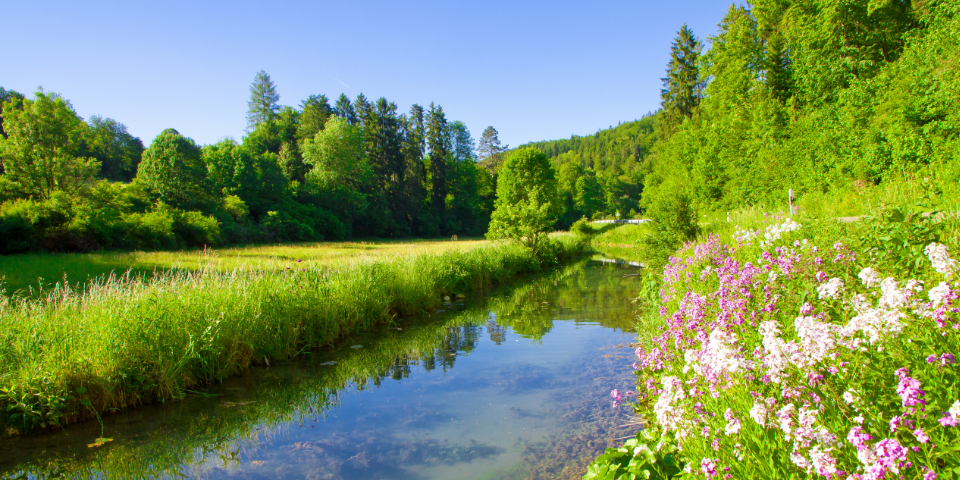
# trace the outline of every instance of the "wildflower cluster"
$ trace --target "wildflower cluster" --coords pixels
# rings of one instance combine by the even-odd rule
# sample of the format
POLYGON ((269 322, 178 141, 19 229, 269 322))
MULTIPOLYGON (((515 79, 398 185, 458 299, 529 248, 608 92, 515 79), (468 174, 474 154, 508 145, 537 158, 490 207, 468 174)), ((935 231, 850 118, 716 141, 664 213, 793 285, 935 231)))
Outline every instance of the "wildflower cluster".
POLYGON ((841 242, 823 249, 804 239, 788 240, 801 226, 789 219, 766 228, 759 246, 750 243, 761 234, 738 229, 733 246, 722 243, 717 235, 683 249, 665 266, 660 312, 665 324, 651 343, 637 349, 640 402, 637 407, 661 437, 658 447, 669 444, 680 452, 688 476, 711 478, 796 478, 819 477, 856 480, 891 478, 953 479, 960 470, 960 370, 956 361, 960 339, 960 285, 952 282, 957 267, 946 246, 931 243, 925 250, 930 263, 923 278, 899 278, 881 273, 841 242))

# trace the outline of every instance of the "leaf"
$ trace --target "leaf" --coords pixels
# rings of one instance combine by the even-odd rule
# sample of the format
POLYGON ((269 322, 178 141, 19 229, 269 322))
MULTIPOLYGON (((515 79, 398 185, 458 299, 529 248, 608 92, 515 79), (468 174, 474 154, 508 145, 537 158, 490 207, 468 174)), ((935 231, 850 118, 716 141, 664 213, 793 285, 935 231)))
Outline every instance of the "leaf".
POLYGON ((86 393, 87 389, 85 387, 81 386, 76 389, 76 393, 81 394, 86 393))
POLYGON ((87 445, 88 448, 96 448, 105 445, 105 444, 113 441, 113 438, 108 438, 100 437, 95 440, 94 443, 88 444, 87 445))
POLYGON ((84 399, 79 403, 84 406, 91 406, 91 401, 88 399, 84 399))

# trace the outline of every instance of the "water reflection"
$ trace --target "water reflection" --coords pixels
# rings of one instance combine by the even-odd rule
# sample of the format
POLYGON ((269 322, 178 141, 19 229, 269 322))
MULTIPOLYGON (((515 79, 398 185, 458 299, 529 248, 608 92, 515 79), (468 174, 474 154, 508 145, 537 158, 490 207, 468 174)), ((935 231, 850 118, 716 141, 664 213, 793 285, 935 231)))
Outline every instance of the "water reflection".
POLYGON ((616 430, 628 413, 610 408, 608 394, 612 388, 629 388, 635 278, 627 268, 583 262, 507 289, 495 290, 487 298, 445 304, 446 312, 395 324, 372 334, 348 339, 340 349, 308 355, 301 361, 249 373, 182 402, 104 416, 103 428, 95 422, 69 426, 64 433, 0 440, 0 477, 10 478, 97 477, 101 478, 166 477, 221 478, 580 478, 584 463, 627 431, 616 430), (86 446, 101 435, 114 440, 96 449, 86 446))

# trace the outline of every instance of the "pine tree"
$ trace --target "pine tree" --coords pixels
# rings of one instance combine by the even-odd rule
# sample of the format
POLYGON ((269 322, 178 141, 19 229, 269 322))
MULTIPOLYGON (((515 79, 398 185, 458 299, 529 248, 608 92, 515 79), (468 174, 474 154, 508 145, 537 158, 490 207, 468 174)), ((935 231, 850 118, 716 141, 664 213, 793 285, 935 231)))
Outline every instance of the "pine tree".
POLYGON ((334 114, 345 120, 350 124, 353 125, 357 124, 357 119, 355 110, 349 98, 345 94, 341 94, 336 101, 334 108, 334 114))
POLYGON ((482 133, 481 139, 479 143, 478 150, 479 156, 481 160, 493 157, 507 150, 509 147, 505 145, 502 145, 498 137, 498 132, 493 126, 488 126, 482 133))
POLYGON ((661 79, 664 87, 661 91, 662 105, 668 130, 675 128, 685 119, 692 115, 703 95, 704 83, 700 76, 698 64, 702 45, 688 26, 684 24, 680 30, 676 39, 671 46, 671 57, 666 71, 668 75, 661 79))
POLYGON ((450 151, 449 136, 446 119, 442 109, 439 105, 436 106, 431 102, 427 119, 427 143, 429 147, 431 182, 431 204, 433 208, 441 226, 444 224, 445 200, 447 195, 446 158, 450 151))
POLYGON ((402 127, 402 145, 405 170, 399 200, 401 210, 398 212, 405 222, 398 222, 400 226, 408 228, 410 233, 415 233, 416 222, 420 213, 420 209, 423 198, 424 183, 426 176, 423 160, 425 131, 424 120, 424 109, 415 103, 411 108, 408 116, 402 116, 400 120, 402 127))
POLYGON ((257 74, 250 88, 250 101, 248 102, 247 125, 248 129, 252 131, 258 125, 274 118, 279 110, 279 95, 276 90, 275 86, 269 75, 264 70, 260 70, 257 74))
POLYGON ((357 97, 353 104, 354 112, 355 110, 356 121, 362 126, 363 126, 373 119, 374 114, 373 110, 373 106, 366 98, 362 92, 357 97))

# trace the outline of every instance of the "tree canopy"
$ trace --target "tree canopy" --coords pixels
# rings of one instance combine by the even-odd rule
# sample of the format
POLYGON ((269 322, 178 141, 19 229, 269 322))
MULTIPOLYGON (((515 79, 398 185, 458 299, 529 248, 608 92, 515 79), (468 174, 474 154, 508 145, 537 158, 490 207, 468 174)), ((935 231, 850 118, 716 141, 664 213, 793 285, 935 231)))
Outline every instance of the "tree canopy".
POLYGON ((504 163, 499 175, 495 208, 491 217, 490 228, 487 236, 492 239, 509 238, 536 249, 541 246, 548 232, 552 231, 560 210, 557 194, 557 184, 554 171, 546 155, 532 147, 515 150, 504 163))

